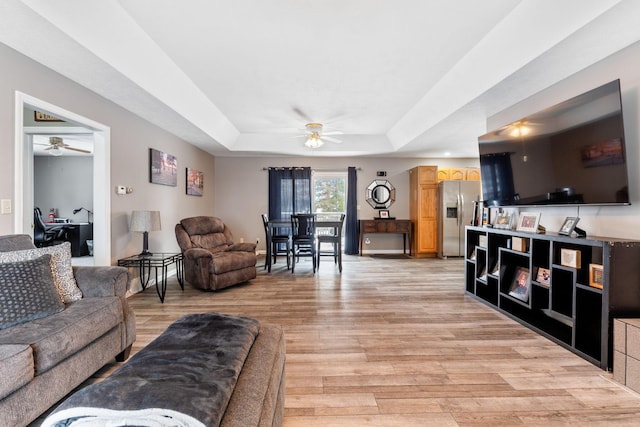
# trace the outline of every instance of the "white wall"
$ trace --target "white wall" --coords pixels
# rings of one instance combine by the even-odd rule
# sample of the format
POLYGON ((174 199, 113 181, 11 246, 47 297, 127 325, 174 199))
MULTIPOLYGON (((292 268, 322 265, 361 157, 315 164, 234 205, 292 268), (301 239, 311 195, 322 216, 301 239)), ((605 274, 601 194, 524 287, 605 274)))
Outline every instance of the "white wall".
POLYGON ((640 150, 639 129, 640 119, 638 107, 640 103, 640 42, 625 49, 580 72, 520 103, 487 119, 487 129, 494 129, 580 94, 608 82, 619 78, 621 83, 622 99, 625 129, 629 183, 629 193, 632 206, 565 207, 537 207, 532 210, 542 212, 541 224, 549 230, 558 231, 566 216, 580 216, 579 227, 585 229, 589 235, 621 238, 640 239, 640 227, 638 227, 640 215, 640 150))
POLYGON ((89 156, 57 156, 34 156, 34 205, 40 208, 45 221, 51 207, 56 210, 57 217, 69 219, 73 222, 87 222, 87 212, 83 210, 74 215, 72 210, 83 207, 93 212, 93 158, 89 156))
MULTIPOLYGON (((364 157, 358 158, 326 158, 306 157, 302 158, 284 157, 254 157, 250 158, 228 157, 215 157, 215 184, 216 202, 214 214, 224 219, 231 229, 236 240, 243 236, 246 241, 262 240, 258 249, 264 251, 264 231, 260 217, 261 213, 268 212, 268 172, 262 168, 275 167, 308 166, 314 169, 346 171, 349 166, 360 168, 357 175, 358 185, 357 197, 360 208, 358 215, 359 219, 371 219, 377 216, 377 212, 365 201, 366 187, 377 178, 376 171, 387 171, 386 179, 396 188, 396 201, 390 208, 390 215, 399 219, 409 219, 409 169, 419 165, 436 165, 440 167, 479 167, 478 159, 437 159, 364 157)), ((369 234, 371 242, 364 250, 373 251, 393 251, 402 250, 402 240, 400 235, 369 234)))
MULTIPOLYGON (((0 148, 3 154, 0 158, 0 199, 10 199, 14 205, 14 115, 15 91, 19 91, 95 121, 111 128, 111 219, 112 241, 111 256, 113 265, 120 258, 140 252, 142 247, 142 235, 129 233, 128 220, 132 210, 161 210, 162 231, 149 233, 149 246, 152 251, 178 251, 174 230, 175 223, 185 216, 209 214, 213 210, 215 194, 213 190, 214 163, 212 156, 86 89, 5 46, 0 43, 0 64, 3 72, 0 81, 0 148), (178 183, 176 187, 168 187, 149 183, 149 148, 160 149, 176 156, 178 160, 178 183), (192 167, 205 173, 205 193, 203 197, 186 196, 186 180, 185 167, 192 167), (133 187, 133 193, 125 196, 116 196, 114 187, 119 184, 133 187)), ((14 214, 0 215, 0 234, 13 234, 14 214)), ((42 210, 57 206, 41 206, 42 210)))

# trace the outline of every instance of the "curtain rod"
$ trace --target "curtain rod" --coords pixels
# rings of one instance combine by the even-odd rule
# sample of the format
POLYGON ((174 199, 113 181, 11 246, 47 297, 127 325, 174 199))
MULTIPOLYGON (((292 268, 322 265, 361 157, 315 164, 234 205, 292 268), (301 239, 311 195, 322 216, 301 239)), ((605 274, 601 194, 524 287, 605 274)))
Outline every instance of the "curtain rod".
MULTIPOLYGON (((291 170, 292 169, 303 169, 300 167, 263 167, 262 169, 263 171, 272 170, 283 170, 287 169, 291 170)), ((331 169, 315 168, 311 168, 313 172, 314 171, 341 171, 344 169, 340 168, 331 169)), ((356 168, 357 172, 362 170, 361 166, 356 168)))

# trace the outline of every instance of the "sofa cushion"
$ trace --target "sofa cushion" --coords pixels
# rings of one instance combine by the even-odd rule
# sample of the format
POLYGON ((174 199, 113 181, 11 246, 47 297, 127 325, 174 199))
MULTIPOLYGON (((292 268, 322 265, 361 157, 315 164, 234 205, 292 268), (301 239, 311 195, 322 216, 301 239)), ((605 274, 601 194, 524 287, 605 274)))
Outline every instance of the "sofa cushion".
POLYGON ((32 345, 35 357, 35 369, 36 375, 42 373, 80 350, 118 325, 123 319, 123 309, 119 297, 97 297, 83 299, 68 305, 65 310, 43 319, 38 319, 26 324, 21 324, 8 329, 0 330, 0 343, 21 344, 32 345))
POLYGON ((64 310, 64 305, 60 300, 53 282, 50 266, 51 255, 44 255, 38 258, 31 260, 0 264, 0 330, 40 318, 45 317, 64 310))
POLYGON ((65 241, 63 244, 46 247, 7 252, 0 252, 0 263, 14 262, 38 258, 46 253, 52 255, 51 267, 54 281, 62 302, 68 303, 82 299, 82 294, 75 280, 71 263, 71 244, 65 241))
POLYGON ((229 251, 227 252, 217 253, 213 255, 213 261, 210 265, 213 274, 220 274, 245 268, 255 266, 256 262, 256 258, 255 254, 250 252, 229 251))
POLYGON ((34 375, 34 362, 31 347, 27 345, 0 345, 0 378, 3 378, 0 382, 0 400, 30 382, 34 375))

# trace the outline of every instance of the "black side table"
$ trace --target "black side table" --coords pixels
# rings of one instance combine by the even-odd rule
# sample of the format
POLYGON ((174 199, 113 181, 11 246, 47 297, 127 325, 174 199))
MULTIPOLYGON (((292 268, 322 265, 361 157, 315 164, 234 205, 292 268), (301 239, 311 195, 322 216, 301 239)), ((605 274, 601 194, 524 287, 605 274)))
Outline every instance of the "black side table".
POLYGON ((181 289, 184 290, 184 279, 183 258, 182 253, 155 253, 148 255, 136 255, 118 260, 117 266, 138 268, 143 292, 148 285, 151 274, 151 268, 155 268, 155 276, 156 290, 162 304, 165 298, 167 282, 167 273, 168 267, 175 263, 176 267, 176 275, 181 289), (158 279, 158 269, 161 269, 162 279, 160 283, 158 279))

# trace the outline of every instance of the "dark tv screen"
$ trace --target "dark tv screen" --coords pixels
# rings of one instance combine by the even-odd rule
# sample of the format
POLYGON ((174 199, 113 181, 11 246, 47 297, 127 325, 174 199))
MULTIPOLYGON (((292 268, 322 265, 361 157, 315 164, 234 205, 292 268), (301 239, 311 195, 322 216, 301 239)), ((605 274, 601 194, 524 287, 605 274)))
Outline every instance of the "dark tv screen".
POLYGON ((629 204, 627 165, 619 79, 611 82, 478 137, 482 182, 483 197, 487 206, 582 205, 629 204))

